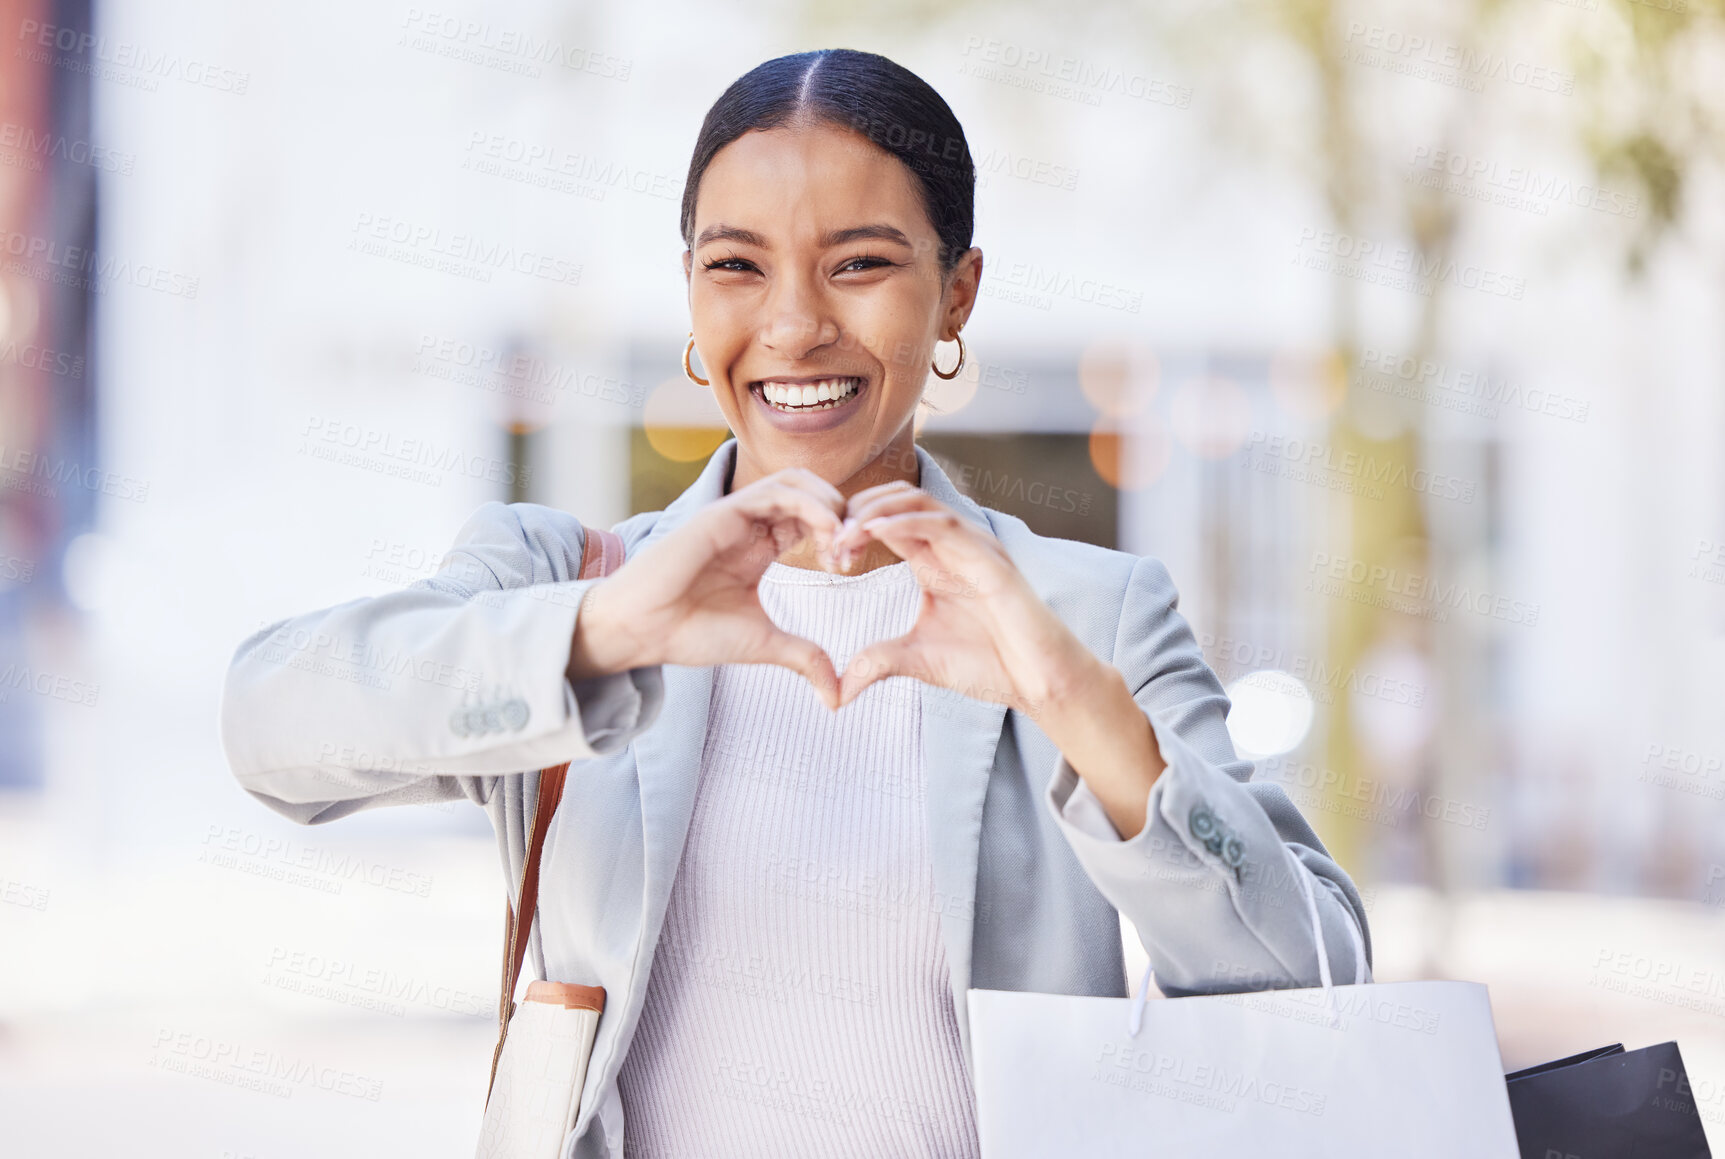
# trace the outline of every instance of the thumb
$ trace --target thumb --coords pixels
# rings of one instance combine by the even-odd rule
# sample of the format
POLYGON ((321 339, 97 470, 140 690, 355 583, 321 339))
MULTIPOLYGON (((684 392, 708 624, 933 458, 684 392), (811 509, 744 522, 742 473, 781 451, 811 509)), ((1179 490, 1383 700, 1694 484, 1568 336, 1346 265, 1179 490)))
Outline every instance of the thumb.
POLYGON ((830 658, 824 650, 811 641, 774 628, 764 641, 756 655, 750 662, 770 663, 793 670, 808 680, 827 707, 836 710, 839 706, 839 681, 830 658))
POLYGON ((864 690, 875 682, 892 676, 903 675, 916 676, 921 669, 917 662, 916 649, 906 636, 874 643, 855 655, 847 666, 840 686, 838 703, 840 708, 852 701, 864 690))

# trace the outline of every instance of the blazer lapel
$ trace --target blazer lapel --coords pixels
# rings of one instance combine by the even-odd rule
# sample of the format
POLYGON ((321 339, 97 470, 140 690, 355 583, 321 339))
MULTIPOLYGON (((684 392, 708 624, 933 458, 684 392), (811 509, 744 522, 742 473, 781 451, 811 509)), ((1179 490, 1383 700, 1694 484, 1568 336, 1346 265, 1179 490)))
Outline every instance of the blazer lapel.
MULTIPOLYGON (((983 809, 1007 710, 1004 704, 974 699, 927 684, 921 686, 923 754, 926 773, 926 814, 938 910, 949 964, 951 987, 966 1064, 970 1064, 971 1049, 967 994, 971 977, 978 861, 983 809)), ((956 488, 933 458, 919 446, 920 487, 986 532, 994 534, 983 509, 956 488)))
POLYGON ((657 943, 692 814, 704 746, 714 670, 667 665, 663 669, 664 699, 658 721, 635 741, 637 769, 640 786, 646 862, 644 912, 644 935, 649 955, 657 943))
MULTIPOLYGON (((664 699, 657 722, 634 741, 641 800, 646 865, 643 910, 643 972, 635 993, 637 1003, 645 996, 645 967, 656 948, 692 813, 704 746, 713 677, 713 669, 664 665, 664 699)), ((734 439, 717 449, 696 481, 666 508, 636 552, 681 526, 695 511, 722 497, 733 461, 734 439)))
POLYGON ((1005 705, 972 700, 926 684, 922 688, 922 747, 926 773, 926 816, 938 911, 950 970, 950 984, 967 1065, 970 1053, 967 996, 971 975, 978 859, 984 802, 1006 711, 1005 705))

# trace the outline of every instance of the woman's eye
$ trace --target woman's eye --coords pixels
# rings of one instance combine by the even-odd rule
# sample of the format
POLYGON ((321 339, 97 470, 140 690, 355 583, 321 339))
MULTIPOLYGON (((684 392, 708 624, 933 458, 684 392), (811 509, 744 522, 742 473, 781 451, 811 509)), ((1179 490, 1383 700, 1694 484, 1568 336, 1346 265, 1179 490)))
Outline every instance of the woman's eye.
POLYGON ((705 264, 705 268, 709 270, 721 270, 741 272, 746 272, 754 267, 744 259, 738 258, 726 258, 712 261, 705 264))
POLYGON ((893 264, 886 259, 869 256, 859 256, 844 263, 840 268, 840 272, 867 270, 893 264))

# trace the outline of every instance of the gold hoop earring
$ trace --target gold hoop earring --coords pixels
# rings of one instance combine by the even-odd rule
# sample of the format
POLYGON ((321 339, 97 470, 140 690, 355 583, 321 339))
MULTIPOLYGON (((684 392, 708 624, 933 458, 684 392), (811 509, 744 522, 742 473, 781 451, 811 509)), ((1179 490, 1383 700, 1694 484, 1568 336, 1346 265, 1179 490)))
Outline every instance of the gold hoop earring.
POLYGON ((710 380, 696 376, 692 368, 691 358, 695 348, 695 341, 691 330, 689 336, 688 343, 683 354, 683 368, 687 377, 696 384, 704 387, 710 385, 710 380))
POLYGON ((950 380, 957 376, 964 364, 966 356, 966 351, 961 335, 955 332, 955 339, 959 347, 959 360, 950 372, 944 372, 939 369, 937 362, 931 359, 931 369, 935 375, 944 380, 950 380))

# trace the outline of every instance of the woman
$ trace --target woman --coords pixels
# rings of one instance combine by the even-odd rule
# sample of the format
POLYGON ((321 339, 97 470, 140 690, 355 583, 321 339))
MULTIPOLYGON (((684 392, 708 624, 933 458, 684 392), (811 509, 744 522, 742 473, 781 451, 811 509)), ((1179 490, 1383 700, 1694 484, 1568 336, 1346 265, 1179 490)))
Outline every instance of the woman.
POLYGON ((1159 561, 1032 534, 1020 520, 971 503, 913 441, 913 416, 940 340, 955 340, 975 304, 983 257, 971 244, 974 170, 962 130, 944 101, 919 78, 880 56, 835 49, 773 59, 734 82, 705 117, 685 189, 682 223, 692 328, 686 367, 712 390, 734 434, 675 503, 619 524, 628 562, 607 580, 576 581, 583 531, 574 516, 533 504, 484 504, 461 531, 444 571, 401 592, 356 600, 265 628, 238 649, 224 690, 223 741, 239 782, 273 809, 309 825, 382 804, 469 798, 489 808, 512 883, 521 869, 525 809, 541 766, 576 761, 546 845, 534 957, 543 978, 603 985, 608 992, 576 1128, 576 1155, 975 1155, 966 988, 1125 995, 1117 909, 1136 924, 1164 992, 1174 995, 1317 984, 1317 958, 1304 889, 1286 850, 1313 879, 1328 951, 1340 979, 1366 977, 1370 950, 1360 896, 1277 786, 1251 782, 1224 729, 1228 701, 1176 609, 1176 591, 1159 561), (338 663, 397 664, 391 687, 334 678, 299 651, 338 663))

